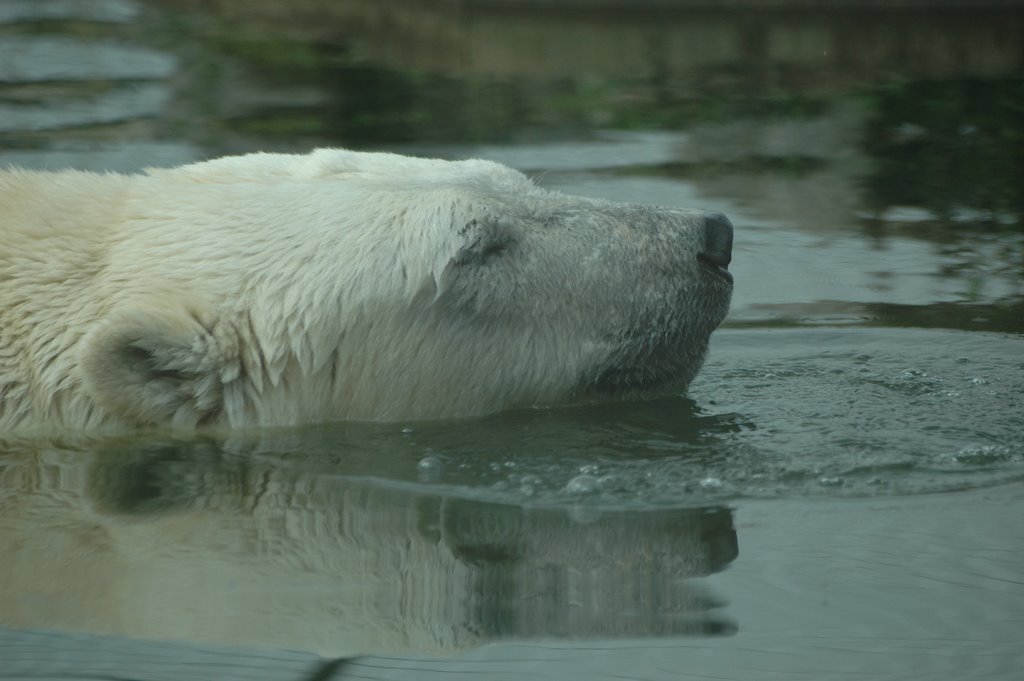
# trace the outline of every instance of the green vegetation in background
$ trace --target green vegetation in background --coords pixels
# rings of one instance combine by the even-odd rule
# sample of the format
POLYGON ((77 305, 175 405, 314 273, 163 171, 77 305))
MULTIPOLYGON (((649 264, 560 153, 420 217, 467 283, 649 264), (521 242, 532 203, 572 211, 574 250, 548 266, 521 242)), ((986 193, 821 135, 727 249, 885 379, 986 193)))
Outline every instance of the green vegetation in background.
POLYGON ((254 30, 243 26, 227 24, 220 26, 210 37, 224 53, 254 65, 267 75, 277 75, 284 81, 292 81, 298 77, 299 82, 313 80, 327 66, 337 63, 345 63, 348 59, 348 51, 338 45, 318 45, 308 41, 254 30))
POLYGON ((673 177, 679 178, 696 177, 704 178, 720 175, 749 174, 749 175, 768 174, 778 176, 801 177, 822 170, 828 166, 828 161, 817 157, 795 155, 785 156, 773 156, 751 155, 738 160, 721 161, 701 160, 697 162, 678 162, 630 166, 613 169, 613 173, 640 176, 673 177))
MULTIPOLYGON (((598 128, 637 129, 681 129, 700 123, 741 119, 762 120, 810 116, 828 109, 828 101, 786 96, 731 97, 690 95, 664 100, 649 95, 645 83, 625 83, 603 85, 600 96, 575 82, 544 82, 513 79, 456 78, 412 71, 398 71, 364 63, 333 63, 322 67, 318 82, 329 87, 329 100, 320 113, 325 117, 321 129, 333 142, 355 147, 379 144, 425 143, 489 143, 521 140, 524 136, 545 138, 583 136, 598 128)), ((279 76, 283 74, 277 66, 271 71, 279 76)), ((278 128, 286 132, 290 126, 283 125, 278 128)), ((287 115, 287 109, 274 116, 287 115)))
POLYGON ((668 82, 663 79, 654 82, 624 81, 585 78, 565 83, 548 99, 548 105, 555 115, 603 127, 622 129, 682 129, 699 124, 741 119, 762 120, 806 118, 824 114, 830 106, 828 99, 780 91, 740 96, 732 93, 694 88, 690 83, 668 82))
POLYGON ((666 81, 625 81, 588 76, 575 79, 453 77, 413 69, 401 70, 374 65, 361 57, 358 47, 346 43, 318 42, 224 21, 192 28, 214 52, 244 62, 249 72, 268 84, 311 84, 327 88, 329 101, 317 111, 304 107, 279 106, 271 110, 252 111, 230 121, 231 130, 269 136, 315 135, 325 137, 325 142, 355 147, 410 143, 473 143, 514 141, 526 137, 584 136, 595 128, 644 129, 680 129, 699 123, 745 118, 756 119, 805 117, 820 114, 829 107, 826 100, 781 92, 742 97, 694 90, 689 84, 666 81))
POLYGON ((1020 219, 1024 213, 1024 84, 1022 80, 910 82, 885 88, 877 93, 873 118, 868 127, 865 148, 875 161, 876 170, 866 182, 868 194, 878 207, 897 205, 924 206, 944 216, 961 207, 986 210, 1020 219))

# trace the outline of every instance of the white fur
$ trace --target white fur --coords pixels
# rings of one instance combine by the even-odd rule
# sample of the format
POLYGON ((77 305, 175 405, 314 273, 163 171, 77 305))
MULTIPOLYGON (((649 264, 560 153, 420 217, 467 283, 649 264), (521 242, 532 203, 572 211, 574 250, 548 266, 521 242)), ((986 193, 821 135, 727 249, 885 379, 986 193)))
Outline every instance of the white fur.
MULTIPOLYGON (((603 211, 605 204, 545 192, 516 171, 485 161, 450 162, 338 150, 318 150, 308 155, 251 154, 133 176, 76 172, 0 171, 0 431, 16 428, 94 428, 140 424, 245 426, 346 419, 405 419, 468 415, 517 406, 565 401, 588 368, 602 363, 614 350, 606 332, 573 334, 593 323, 574 304, 550 313, 558 327, 530 314, 534 289, 560 295, 559 286, 585 286, 601 277, 599 270, 570 277, 543 263, 560 260, 546 245, 554 232, 540 230, 563 211, 603 211), (536 233, 520 256, 495 270, 487 253, 500 247, 504 231, 536 233), (463 276, 459 256, 483 264, 463 276)), ((566 241, 566 262, 579 262, 604 251, 587 239, 566 241)))

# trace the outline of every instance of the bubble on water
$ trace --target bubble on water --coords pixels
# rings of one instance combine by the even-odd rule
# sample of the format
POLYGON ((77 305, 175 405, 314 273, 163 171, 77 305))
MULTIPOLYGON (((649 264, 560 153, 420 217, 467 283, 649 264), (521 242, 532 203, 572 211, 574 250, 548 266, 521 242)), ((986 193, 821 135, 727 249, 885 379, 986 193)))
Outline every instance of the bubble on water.
POLYGON ((924 370, 909 368, 895 375, 891 379, 881 381, 882 385, 907 395, 928 395, 935 394, 945 379, 932 376, 924 370))
POLYGON ((970 383, 974 385, 986 385, 990 382, 983 378, 978 377, 974 377, 970 379, 970 383))
POLYGON ((963 448, 947 458, 959 464, 972 465, 989 465, 1009 461, 1014 458, 1010 448, 1002 445, 971 445, 963 448))
POLYGON ((526 496, 534 496, 542 485, 542 481, 539 476, 531 474, 527 474, 519 477, 515 484, 518 484, 518 488, 521 493, 526 496))
POLYGON ((443 475, 445 467, 443 461, 435 454, 429 454, 421 459, 417 465, 417 471, 421 480, 426 481, 435 481, 440 479, 443 475))
POLYGON ((707 490, 717 490, 723 488, 723 483, 721 479, 711 476, 703 478, 699 483, 700 487, 707 490))
POLYGON ((844 482, 841 477, 831 476, 824 476, 818 479, 818 484, 822 486, 829 487, 835 487, 842 486, 844 482))
POLYGON ((401 429, 401 433, 406 436, 415 433, 415 429, 411 427, 405 427, 401 429))
POLYGON ((585 464, 587 465, 580 466, 578 470, 579 474, 592 475, 596 475, 599 473, 599 469, 597 465, 593 464, 585 464))
POLYGON ((565 487, 565 491, 571 494, 583 495, 584 494, 591 494, 597 491, 598 486, 598 482, 595 476, 587 474, 580 474, 569 480, 565 487))

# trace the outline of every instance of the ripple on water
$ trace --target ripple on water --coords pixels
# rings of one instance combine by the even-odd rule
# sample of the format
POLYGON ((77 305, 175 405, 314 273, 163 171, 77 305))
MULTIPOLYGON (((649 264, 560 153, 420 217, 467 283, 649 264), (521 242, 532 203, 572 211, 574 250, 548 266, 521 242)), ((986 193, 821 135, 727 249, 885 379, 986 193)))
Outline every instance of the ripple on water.
POLYGON ((514 499, 556 503, 698 504, 740 497, 815 495, 842 496, 909 494, 995 485, 1024 477, 1024 451, 1019 433, 1024 432, 1024 368, 1016 358, 1022 350, 1020 339, 1009 335, 900 329, 799 330, 792 333, 734 330, 719 332, 713 356, 685 398, 677 397, 649 402, 525 412, 460 423, 457 435, 448 426, 420 429, 418 436, 445 438, 445 455, 461 463, 444 471, 443 482, 466 487, 483 487, 514 499))

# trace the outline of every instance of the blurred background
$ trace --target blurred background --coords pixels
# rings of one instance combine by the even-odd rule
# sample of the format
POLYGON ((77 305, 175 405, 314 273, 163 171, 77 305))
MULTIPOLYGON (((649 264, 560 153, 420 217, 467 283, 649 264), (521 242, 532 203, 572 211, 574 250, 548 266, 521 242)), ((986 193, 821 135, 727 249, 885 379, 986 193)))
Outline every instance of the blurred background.
POLYGON ((141 436, 104 444, 62 441, 41 447, 0 443, 0 627, 0 678, 141 678, 269 678, 639 678, 834 679, 845 678, 1017 679, 1022 667, 1024 415, 1024 0, 0 0, 0 166, 132 172, 237 153, 339 146, 450 158, 483 157, 519 168, 545 187, 599 198, 724 211, 736 223, 733 312, 712 338, 710 358, 688 393, 648 403, 596 405, 427 424, 336 424, 260 434, 247 440, 141 436), (391 654, 319 672, 313 654, 391 654), (184 648, 125 642, 117 636, 184 640, 184 648), (213 650, 214 644, 262 646, 272 653, 213 650), (400 657, 429 651, 450 659, 400 657))
POLYGON ((1024 4, 1011 0, 952 1, 668 0, 446 0, 435 2, 348 0, 1 0, 0 5, 0 161, 33 167, 131 170, 257 150, 301 151, 327 145, 452 157, 483 156, 511 164, 564 189, 619 199, 723 209, 742 225, 776 228, 738 238, 740 278, 733 321, 838 316, 977 328, 975 303, 991 303, 983 327, 1022 330, 1024 257, 1024 4), (816 298, 784 281, 771 264, 811 244, 821 248, 804 271, 816 298), (872 271, 834 279, 858 259, 872 271))

